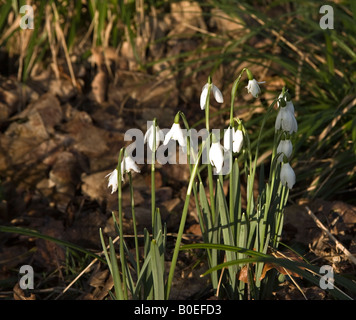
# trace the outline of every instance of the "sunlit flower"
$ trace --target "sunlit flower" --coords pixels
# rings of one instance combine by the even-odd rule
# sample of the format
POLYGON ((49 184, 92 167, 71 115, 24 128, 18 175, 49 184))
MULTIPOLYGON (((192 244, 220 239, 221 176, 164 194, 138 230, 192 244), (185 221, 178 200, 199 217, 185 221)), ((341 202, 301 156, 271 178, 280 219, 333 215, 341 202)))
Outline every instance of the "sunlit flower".
POLYGON ((223 103, 224 101, 223 96, 220 90, 212 83, 207 83, 203 86, 202 91, 200 97, 200 106, 202 110, 204 110, 206 106, 207 95, 208 95, 209 90, 209 86, 211 86, 211 90, 215 99, 218 103, 223 103))
POLYGON ((239 129, 235 130, 233 127, 232 129, 229 125, 229 128, 225 130, 224 137, 224 148, 228 150, 230 150, 230 146, 231 142, 230 143, 230 138, 232 135, 232 149, 234 153, 236 153, 240 152, 241 149, 243 144, 243 134, 241 130, 239 129))
MULTIPOLYGON (((124 181, 124 173, 128 172, 133 171, 137 173, 141 173, 139 168, 133 159, 129 156, 124 156, 124 158, 121 162, 121 180, 124 181)), ((116 192, 118 188, 118 170, 116 169, 109 174, 105 176, 108 177, 108 187, 112 187, 112 193, 116 192)))
POLYGON ((109 177, 108 180, 108 187, 112 187, 112 194, 117 191, 118 187, 118 171, 116 168, 114 171, 110 173, 106 176, 104 177, 109 177))
POLYGON ((288 162, 286 163, 282 163, 282 166, 280 174, 280 179, 282 184, 290 189, 292 189, 296 181, 296 176, 294 171, 291 167, 289 163, 288 162))
POLYGON ((277 154, 281 153, 278 159, 278 162, 282 162, 285 155, 289 159, 292 153, 293 149, 293 147, 291 142, 288 138, 288 140, 280 140, 280 142, 277 148, 277 154))
MULTIPOLYGON (((153 150, 154 139, 153 124, 152 124, 145 134, 144 139, 144 143, 146 143, 147 142, 151 150, 153 150)), ((156 151, 160 143, 160 141, 163 141, 164 139, 164 135, 163 131, 158 127, 160 126, 156 126, 156 131, 155 138, 156 136, 155 151, 156 151)))
MULTIPOLYGON (((121 163, 121 171, 122 175, 127 172, 133 171, 137 173, 140 173, 140 169, 139 168, 135 162, 132 158, 131 156, 124 156, 124 158, 121 163)), ((123 180, 123 177, 122 178, 123 180)))
POLYGON ((213 142, 210 148, 209 155, 210 163, 216 168, 216 172, 219 173, 222 169, 223 164, 224 160, 224 152, 223 148, 219 142, 213 142))
POLYGON ((171 139, 178 141, 179 145, 183 148, 187 147, 186 146, 186 143, 183 132, 179 124, 180 123, 173 123, 172 127, 166 135, 164 141, 163 145, 167 145, 171 139))
POLYGON ((248 81, 248 85, 246 87, 248 91, 248 93, 251 93, 254 98, 257 98, 261 91, 259 84, 265 83, 265 81, 260 82, 256 82, 258 81, 254 79, 248 81))

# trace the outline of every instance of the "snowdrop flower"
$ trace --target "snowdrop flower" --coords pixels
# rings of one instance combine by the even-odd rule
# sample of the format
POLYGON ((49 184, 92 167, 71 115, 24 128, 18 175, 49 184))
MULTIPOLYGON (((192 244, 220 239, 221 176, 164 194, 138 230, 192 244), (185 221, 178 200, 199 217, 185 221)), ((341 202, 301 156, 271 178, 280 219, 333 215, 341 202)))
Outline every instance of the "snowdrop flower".
POLYGON ((265 83, 265 81, 260 82, 256 82, 258 81, 254 79, 248 81, 248 85, 246 87, 248 91, 248 93, 251 93, 254 98, 257 98, 261 91, 259 84, 265 83))
POLYGON ((204 110, 206 106, 206 102, 209 90, 209 86, 210 86, 213 93, 213 95, 215 99, 218 103, 223 103, 224 101, 223 96, 221 92, 214 84, 210 82, 211 83, 208 82, 203 86, 202 91, 200 97, 200 104, 201 110, 204 110))
POLYGON ((117 191, 118 187, 118 171, 116 168, 115 170, 106 176, 107 177, 109 177, 108 182, 108 187, 112 187, 112 191, 111 194, 112 194, 117 191))
POLYGON ((216 168, 216 172, 219 174, 221 172, 224 160, 224 151, 219 141, 214 141, 214 138, 212 144, 210 148, 209 155, 210 163, 216 168))
POLYGON ((282 93, 279 95, 277 103, 279 107, 279 111, 276 120, 275 125, 275 129, 276 131, 280 129, 289 133, 297 132, 298 128, 298 125, 296 119, 294 115, 294 107, 293 103, 290 98, 290 96, 288 92, 284 93, 282 93))
POLYGON ((178 119, 176 120, 175 118, 175 121, 172 126, 168 133, 166 134, 163 145, 167 145, 171 139, 178 141, 179 145, 184 149, 186 147, 186 143, 184 135, 182 130, 178 122, 175 122, 179 120, 178 119))
POLYGON ((290 158, 291 154, 292 154, 293 148, 292 144, 290 140, 280 140, 280 142, 277 148, 277 154, 282 153, 279 157, 277 161, 280 162, 282 162, 285 155, 288 158, 290 158))
POLYGON ((124 158, 121 163, 121 167, 122 179, 123 181, 123 174, 127 172, 133 171, 137 173, 140 173, 140 170, 135 162, 132 158, 131 156, 124 156, 124 158))
POLYGON ((282 184, 290 189, 292 189, 296 181, 296 178, 295 173, 288 162, 286 163, 282 163, 282 166, 280 174, 280 179, 282 184))
MULTIPOLYGON (((140 173, 140 170, 134 160, 129 156, 124 156, 124 158, 121 162, 121 178, 123 182, 124 180, 123 174, 126 172, 134 171, 135 172, 140 173)), ((118 188, 118 171, 116 168, 113 172, 109 173, 106 177, 110 177, 108 179, 108 187, 112 187, 112 193, 116 192, 118 188)))
POLYGON ((254 98, 257 98, 261 91, 259 84, 265 83, 265 81, 259 82, 254 78, 250 70, 248 69, 246 69, 247 76, 249 80, 248 83, 248 85, 246 87, 248 91, 248 93, 251 93, 254 98))
MULTIPOLYGON (((275 129, 276 131, 280 129, 287 132, 291 134, 294 132, 297 132, 298 128, 298 125, 295 117, 291 110, 291 105, 283 107, 281 107, 279 109, 275 124, 275 129)), ((294 105, 293 108, 294 110, 294 105)))
POLYGON ((235 130, 233 127, 232 129, 229 125, 229 128, 225 130, 224 137, 224 148, 228 150, 230 150, 230 138, 232 134, 232 149, 234 153, 236 153, 240 152, 241 149, 243 144, 243 134, 241 130, 239 129, 235 130))
MULTIPOLYGON (((147 142, 151 150, 153 150, 154 139, 153 128, 154 125, 152 124, 145 134, 144 139, 144 143, 146 143, 147 142)), ((164 134, 162 130, 161 131, 158 125, 156 125, 156 131, 155 138, 156 136, 155 151, 156 151, 160 143, 160 141, 163 141, 164 139, 164 134)))

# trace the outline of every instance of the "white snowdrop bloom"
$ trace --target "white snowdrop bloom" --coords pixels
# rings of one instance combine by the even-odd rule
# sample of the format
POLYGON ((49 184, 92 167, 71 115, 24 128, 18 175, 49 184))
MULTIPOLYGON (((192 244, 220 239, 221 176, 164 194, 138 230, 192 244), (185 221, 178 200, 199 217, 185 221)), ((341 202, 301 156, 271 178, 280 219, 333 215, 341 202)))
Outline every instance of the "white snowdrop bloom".
POLYGON ((172 127, 166 135, 164 141, 163 145, 167 145, 171 139, 178 141, 179 145, 183 148, 187 147, 186 146, 186 143, 184 135, 179 123, 173 123, 172 127))
POLYGON ((280 162, 282 162, 284 157, 284 155, 288 158, 290 158, 291 154, 292 154, 293 148, 292 144, 290 140, 280 140, 280 142, 277 148, 277 154, 282 153, 279 157, 277 161, 280 162))
POLYGON ((203 86, 202 91, 200 97, 200 106, 202 110, 204 110, 206 106, 207 95, 208 95, 209 90, 209 86, 211 85, 211 89, 213 93, 213 95, 215 99, 218 103, 223 103, 224 101, 223 96, 221 92, 213 83, 209 84, 210 83, 207 83, 203 86))
POLYGON ((233 128, 229 127, 229 128, 225 130, 224 137, 224 148, 228 150, 230 150, 230 145, 231 129, 232 131, 232 149, 234 153, 236 153, 240 152, 241 149, 243 144, 243 135, 242 131, 238 129, 236 130, 233 128))
POLYGON ((265 83, 265 81, 260 82, 256 82, 258 81, 254 79, 248 81, 248 85, 246 87, 248 91, 248 93, 251 93, 254 98, 257 98, 261 91, 259 84, 265 83))
MULTIPOLYGON (((151 150, 153 150, 153 142, 154 144, 153 138, 154 140, 153 124, 152 124, 145 134, 144 139, 144 143, 146 143, 147 142, 151 150)), ((158 127, 160 126, 156 126, 156 131, 155 138, 156 136, 155 151, 156 151, 160 143, 160 141, 163 141, 164 139, 164 135, 163 131, 158 127)))
POLYGON ((222 169, 223 164, 224 160, 224 153, 223 148, 219 142, 213 142, 210 148, 209 155, 210 163, 216 168, 216 172, 219 174, 222 169))
POLYGON ((208 93, 208 89, 209 85, 208 83, 203 86, 202 91, 200 97, 200 104, 201 110, 204 110, 206 106, 206 101, 208 93))
POLYGON ((282 184, 290 189, 292 189, 296 181, 296 176, 294 171, 291 167, 289 163, 288 162, 286 163, 282 163, 282 166, 280 174, 280 179, 282 184))
MULTIPOLYGON (((122 175, 126 172, 134 171, 135 172, 140 173, 140 169, 139 168, 133 159, 129 156, 125 156, 123 160, 121 162, 121 178, 123 182, 124 180, 124 176, 122 175)), ((112 193, 116 192, 118 188, 118 170, 116 169, 109 174, 105 176, 108 177, 108 187, 112 187, 112 193)))
POLYGON ((280 107, 275 123, 275 129, 276 131, 280 129, 287 132, 291 134, 294 132, 297 132, 298 128, 298 125, 296 119, 294 115, 291 111, 291 107, 289 107, 289 109, 286 105, 285 107, 280 107))
POLYGON ((135 171, 133 172, 140 173, 140 169, 139 168, 135 162, 132 158, 131 156, 125 156, 121 163, 121 167, 122 179, 123 181, 123 174, 126 172, 135 171))
POLYGON ((113 193, 117 191, 118 187, 118 171, 116 168, 114 171, 105 176, 105 177, 109 177, 108 180, 108 187, 111 187, 112 189, 111 193, 113 194, 113 193))

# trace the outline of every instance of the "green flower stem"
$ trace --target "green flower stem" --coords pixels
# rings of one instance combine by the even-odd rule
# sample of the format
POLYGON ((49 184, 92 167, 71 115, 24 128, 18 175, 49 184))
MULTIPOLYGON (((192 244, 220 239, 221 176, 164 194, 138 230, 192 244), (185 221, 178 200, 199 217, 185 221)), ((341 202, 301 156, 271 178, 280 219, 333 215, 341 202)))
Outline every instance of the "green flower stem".
MULTIPOLYGON (((201 229, 203 236, 204 238, 204 236, 207 232, 202 211, 200 204, 197 188, 196 184, 194 182, 193 185, 193 191, 196 207, 201 229)), ((190 137, 187 137, 187 157, 189 166, 190 174, 191 176, 192 174, 192 166, 190 156, 190 137)), ((184 113, 180 111, 179 113, 182 119, 187 132, 189 132, 190 128, 187 120, 184 113)), ((202 183, 202 179, 200 175, 200 170, 197 170, 197 173, 196 173, 200 183, 202 183)), ((207 249, 208 259, 210 262, 211 260, 211 253, 209 249, 207 249)))
POLYGON ((204 143, 200 150, 198 155, 197 160, 193 168, 187 190, 184 206, 181 219, 175 247, 173 254, 172 260, 167 282, 166 298, 168 301, 169 297, 171 288, 175 269, 180 248, 181 241, 184 230, 186 220, 189 207, 189 203, 192 190, 194 185, 194 181, 198 171, 199 162, 202 152, 204 148, 204 143))
MULTIPOLYGON (((229 189, 229 201, 230 221, 234 221, 234 206, 235 202, 233 188, 233 179, 234 175, 233 166, 233 161, 232 156, 231 154, 230 164, 230 168, 229 189)), ((247 69, 243 68, 236 80, 234 81, 231 92, 231 96, 230 115, 230 127, 233 128, 234 122, 234 102, 237 94, 237 90, 240 83, 241 78, 243 74, 247 69)), ((230 139, 230 150, 232 150, 232 139, 230 139)))
POLYGON ((133 189, 132 176, 131 172, 128 173, 129 177, 130 193, 131 202, 132 216, 133 222, 133 226, 135 241, 136 261, 136 271, 139 276, 140 273, 140 260, 139 255, 138 238, 137 233, 136 218, 135 213, 134 194, 133 189))
MULTIPOLYGON (((196 184, 193 184, 193 191, 195 199, 196 206, 199 219, 202 219, 202 214, 198 198, 198 194, 196 184)), ((190 176, 192 173, 192 168, 190 152, 191 151, 190 142, 190 137, 187 137, 187 156, 188 166, 189 164, 190 176)), ((180 111, 179 110, 179 115, 182 119, 187 132, 189 132, 190 128, 184 113, 180 111)), ((198 178, 200 182, 202 181, 199 170, 198 169, 197 174, 198 178)), ((202 232, 203 232, 204 228, 203 224, 201 224, 202 232)))
POLYGON ((205 114, 206 128, 209 133, 210 126, 209 123, 210 118, 209 120, 209 114, 210 96, 211 88, 211 84, 209 84, 205 107, 205 114))
POLYGON ((125 149, 123 147, 120 151, 117 169, 118 175, 118 201, 119 221, 119 225, 120 247, 120 259, 122 268, 122 272, 124 291, 124 299, 127 300, 128 298, 127 286, 126 281, 126 268, 125 264, 126 262, 125 258, 124 245, 123 240, 124 242, 123 229, 123 222, 122 201, 122 177, 123 173, 121 171, 121 162, 123 162, 125 149))
MULTIPOLYGON (((210 162, 207 164, 208 172, 208 178, 209 192, 211 209, 212 219, 213 225, 215 221, 215 209, 214 188, 213 181, 212 166, 210 162)), ((206 129, 208 133, 210 132, 209 117, 210 93, 211 89, 211 85, 209 85, 205 109, 206 129)), ((208 142, 206 150, 209 158, 210 143, 209 144, 208 142)), ((211 81, 209 76, 209 78, 209 84, 211 81)))
POLYGON ((152 226, 152 233, 155 238, 156 235, 155 224, 156 218, 155 197, 155 162, 156 142, 156 117, 153 121, 153 148, 152 152, 151 175, 151 206, 152 226))
POLYGON ((273 248, 277 248, 278 247, 282 232, 283 226, 283 213, 289 193, 289 189, 285 186, 281 186, 282 190, 281 191, 282 194, 280 200, 279 206, 277 211, 276 224, 274 237, 273 242, 273 248))
POLYGON ((248 192, 247 213, 249 213, 253 204, 252 202, 253 200, 253 183, 256 171, 259 148, 264 127, 268 117, 271 111, 272 111, 277 100, 274 100, 270 106, 269 107, 262 121, 262 122, 259 134, 257 141, 254 163, 252 164, 250 161, 250 171, 249 173, 251 180, 250 190, 248 192), (252 173, 251 170, 251 166, 252 168, 252 173))
POLYGON ((267 221, 270 210, 270 207, 274 198, 275 198, 275 185, 277 172, 277 168, 279 164, 277 163, 276 152, 277 146, 280 139, 280 134, 275 134, 274 137, 274 142, 272 152, 270 171, 269 175, 268 188, 266 193, 266 197, 262 225, 266 227, 260 231, 260 241, 264 249, 267 245, 262 243, 265 238, 266 233, 268 234, 269 231, 271 227, 270 225, 267 225, 267 221))
POLYGON ((231 98, 230 115, 230 124, 232 127, 233 123, 234 102, 237 92, 238 87, 242 76, 243 74, 246 70, 246 68, 243 68, 240 74, 236 80, 235 79, 234 83, 232 87, 231 94, 231 98))
POLYGON ((232 150, 231 152, 231 156, 229 160, 230 169, 229 184, 229 212, 230 224, 231 222, 234 226, 235 224, 235 197, 235 193, 233 181, 234 173, 234 168, 232 156, 232 150))
POLYGON ((208 164, 208 180, 209 188, 210 202, 212 218, 212 224, 215 225, 215 214, 216 216, 215 209, 215 204, 214 191, 214 187, 213 182, 214 184, 213 177, 213 172, 212 174, 213 169, 211 164, 208 164))

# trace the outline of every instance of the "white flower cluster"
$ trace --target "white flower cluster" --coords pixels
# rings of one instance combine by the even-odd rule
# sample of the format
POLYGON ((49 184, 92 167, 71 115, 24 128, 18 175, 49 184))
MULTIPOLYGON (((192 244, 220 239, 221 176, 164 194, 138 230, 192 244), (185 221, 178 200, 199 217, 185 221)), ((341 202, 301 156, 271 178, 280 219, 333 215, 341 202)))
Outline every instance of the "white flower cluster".
MULTIPOLYGON (((221 173, 224 162, 224 153, 227 152, 239 153, 243 147, 244 141, 244 135, 242 129, 240 120, 231 121, 229 127, 224 131, 223 147, 218 140, 214 136, 209 151, 209 162, 215 167, 217 175, 221 173), (235 121, 237 125, 235 128, 235 121)), ((180 126, 179 121, 179 113, 177 113, 172 126, 166 135, 162 131, 157 124, 153 123, 144 136, 144 143, 147 143, 151 150, 156 151, 161 141, 163 141, 163 145, 167 145, 170 140, 176 140, 185 153, 187 149, 186 136, 180 126)), ((282 93, 278 99, 279 112, 276 119, 275 126, 276 131, 281 130, 288 136, 297 131, 298 127, 294 114, 294 106, 290 98, 288 93, 282 93)), ((277 148, 278 160, 282 165, 280 177, 282 184, 291 189, 296 181, 295 174, 288 161, 292 154, 293 148, 291 141, 287 139, 281 139, 277 148)), ((219 88, 214 85, 209 77, 209 81, 203 86, 200 98, 200 106, 202 110, 209 106, 209 93, 211 92, 218 103, 224 103, 223 96, 219 88)), ((123 160, 121 162, 121 178, 123 182, 125 173, 132 171, 139 173, 140 170, 134 160, 125 152, 123 160)), ((265 82, 257 82, 253 77, 251 73, 247 70, 249 81, 246 87, 248 92, 252 94, 253 97, 257 98, 261 91, 259 84, 265 82)), ((108 187, 112 187, 112 194, 118 189, 118 170, 116 169, 108 175, 108 187)))
MULTIPOLYGON (((297 122, 294 113, 294 106, 292 102, 288 93, 282 94, 278 98, 278 103, 279 111, 275 123, 275 131, 282 130, 284 135, 288 136, 298 131, 298 127, 297 122)), ((293 150, 292 142, 287 138, 285 139, 281 139, 277 148, 278 162, 282 164, 280 175, 280 177, 282 184, 290 189, 292 189, 296 181, 296 176, 294 171, 290 165, 289 160, 292 154, 293 150)))

